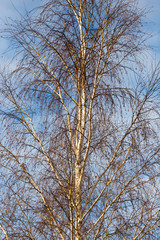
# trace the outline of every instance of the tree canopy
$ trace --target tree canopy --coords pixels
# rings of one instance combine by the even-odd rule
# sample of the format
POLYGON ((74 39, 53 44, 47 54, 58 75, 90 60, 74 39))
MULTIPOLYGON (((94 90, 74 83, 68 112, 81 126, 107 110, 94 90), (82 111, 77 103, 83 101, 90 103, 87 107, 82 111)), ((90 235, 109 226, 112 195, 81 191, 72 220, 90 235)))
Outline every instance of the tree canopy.
POLYGON ((69 240, 103 240, 107 239, 122 240, 159 239, 160 234, 159 177, 160 172, 159 161, 159 132, 160 104, 159 64, 147 73, 143 58, 145 50, 144 42, 146 37, 143 31, 143 20, 147 10, 140 9, 136 0, 48 0, 41 7, 18 20, 9 22, 3 34, 9 38, 15 53, 15 68, 10 71, 1 71, 0 88, 0 116, 1 126, 0 149, 0 181, 1 193, 0 226, 2 239, 45 240, 58 239, 69 240))

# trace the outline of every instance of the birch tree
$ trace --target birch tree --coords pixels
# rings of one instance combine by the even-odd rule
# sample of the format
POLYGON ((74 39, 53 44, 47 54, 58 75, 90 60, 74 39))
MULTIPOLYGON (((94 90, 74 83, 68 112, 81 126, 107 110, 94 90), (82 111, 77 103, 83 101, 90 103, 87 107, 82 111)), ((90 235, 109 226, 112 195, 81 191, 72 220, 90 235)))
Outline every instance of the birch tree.
POLYGON ((15 52, 15 70, 1 71, 0 102, 1 115, 0 162, 1 207, 0 212, 0 233, 3 239, 62 240, 131 239, 135 240, 146 239, 159 239, 160 234, 159 177, 160 172, 159 163, 159 100, 159 69, 158 65, 147 74, 143 61, 145 36, 143 32, 143 21, 146 11, 139 9, 138 2, 130 0, 65 0, 61 1, 51 0, 45 2, 40 8, 16 21, 12 21, 5 30, 5 36, 9 37, 15 52))

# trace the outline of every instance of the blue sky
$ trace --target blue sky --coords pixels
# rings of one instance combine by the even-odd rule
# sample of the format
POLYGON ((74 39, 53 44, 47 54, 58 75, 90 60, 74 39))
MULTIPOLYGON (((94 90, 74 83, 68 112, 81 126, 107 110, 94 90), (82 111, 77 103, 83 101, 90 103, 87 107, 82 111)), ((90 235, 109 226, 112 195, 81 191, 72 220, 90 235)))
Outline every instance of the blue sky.
MULTIPOLYGON (((146 32, 151 33, 152 33, 153 37, 147 42, 153 49, 151 50, 151 54, 159 60, 160 60, 160 0, 139 0, 141 8, 142 7, 146 7, 147 9, 151 9, 151 13, 149 13, 147 17, 147 21, 150 23, 146 25, 145 30, 146 32)), ((3 28, 3 21, 4 21, 8 18, 13 18, 13 19, 18 17, 18 11, 23 14, 25 7, 28 11, 29 10, 41 3, 41 0, 0 0, 0 28, 3 28)), ((6 40, 0 38, 0 56, 2 57, 3 53, 7 48, 8 47, 7 42, 6 40)))
MULTIPOLYGON (((37 6, 41 3, 41 0, 0 0, 0 30, 3 29, 4 25, 4 22, 8 20, 6 19, 12 18, 10 19, 15 19, 19 17, 20 15, 25 13, 25 9, 28 10, 30 10, 37 6)), ((0 39, 0 56, 4 55, 3 53, 5 52, 8 46, 8 45, 7 41, 1 38, 0 39)))
POLYGON ((150 14, 149 12, 146 19, 148 22, 148 23, 145 28, 145 31, 151 33, 152 33, 153 37, 148 41, 149 45, 154 48, 154 51, 158 54, 160 54, 160 0, 140 0, 140 6, 145 7, 150 10, 150 14))

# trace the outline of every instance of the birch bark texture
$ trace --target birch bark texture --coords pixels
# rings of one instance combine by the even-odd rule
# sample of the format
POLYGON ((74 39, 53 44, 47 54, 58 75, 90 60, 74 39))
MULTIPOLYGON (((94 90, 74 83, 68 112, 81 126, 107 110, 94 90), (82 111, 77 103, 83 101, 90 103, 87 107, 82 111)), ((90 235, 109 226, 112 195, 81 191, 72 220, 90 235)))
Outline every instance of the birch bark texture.
POLYGON ((0 165, 1 206, 0 213, 0 233, 3 239, 62 240, 103 240, 107 239, 122 240, 159 239, 160 233, 159 176, 160 172, 159 161, 159 128, 160 104, 159 65, 154 66, 147 75, 143 59, 146 55, 144 43, 146 37, 143 31, 143 19, 147 11, 138 8, 138 1, 126 0, 53 0, 47 1, 40 7, 18 20, 9 22, 3 34, 10 39, 15 52, 14 63, 15 69, 1 71, 0 90, 1 94, 0 107, 1 112, 0 165))

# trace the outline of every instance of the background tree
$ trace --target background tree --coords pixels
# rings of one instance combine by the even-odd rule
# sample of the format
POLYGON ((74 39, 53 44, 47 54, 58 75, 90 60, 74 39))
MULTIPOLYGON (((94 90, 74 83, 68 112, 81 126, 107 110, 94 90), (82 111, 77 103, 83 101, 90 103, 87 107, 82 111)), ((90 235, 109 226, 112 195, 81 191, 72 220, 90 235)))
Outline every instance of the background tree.
POLYGON ((119 0, 101 0, 97 1, 77 0, 52 1, 47 2, 30 16, 28 15, 20 20, 12 22, 7 28, 6 32, 18 54, 15 70, 10 73, 1 73, 1 139, 0 144, 1 158, 0 162, 1 168, 0 182, 1 188, 1 204, 0 227, 3 239, 74 239, 78 240, 87 239, 159 239, 159 176, 159 138, 158 134, 159 108, 159 66, 149 75, 145 75, 143 65, 139 60, 144 43, 144 35, 141 30, 143 17, 145 12, 139 9, 137 1, 119 0))

